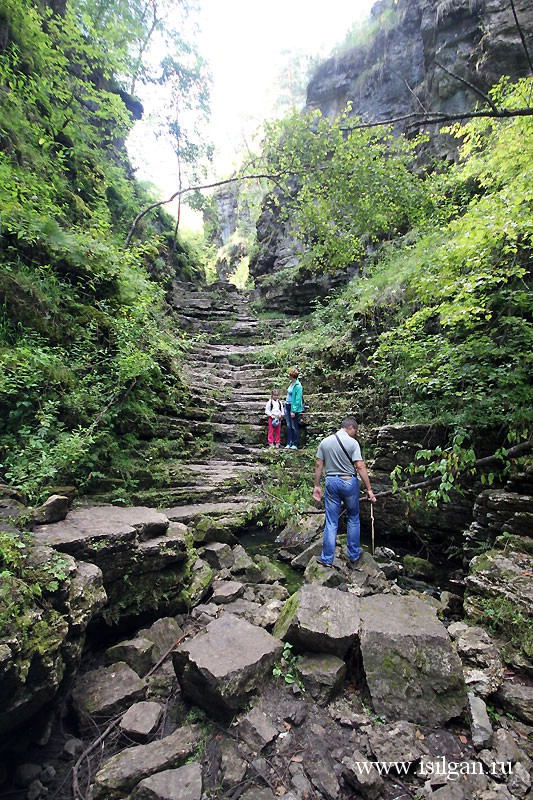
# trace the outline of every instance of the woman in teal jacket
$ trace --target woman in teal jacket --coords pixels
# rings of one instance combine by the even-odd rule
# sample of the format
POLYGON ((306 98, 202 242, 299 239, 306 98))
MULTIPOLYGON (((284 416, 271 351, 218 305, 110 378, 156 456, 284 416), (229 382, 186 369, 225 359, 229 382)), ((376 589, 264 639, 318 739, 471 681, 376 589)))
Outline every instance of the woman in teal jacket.
POLYGON ((288 373, 291 380, 287 390, 287 394, 285 404, 286 430, 287 441, 285 449, 297 449, 299 438, 299 428, 300 416, 303 411, 303 389, 302 385, 298 379, 299 373, 296 368, 292 368, 288 373))

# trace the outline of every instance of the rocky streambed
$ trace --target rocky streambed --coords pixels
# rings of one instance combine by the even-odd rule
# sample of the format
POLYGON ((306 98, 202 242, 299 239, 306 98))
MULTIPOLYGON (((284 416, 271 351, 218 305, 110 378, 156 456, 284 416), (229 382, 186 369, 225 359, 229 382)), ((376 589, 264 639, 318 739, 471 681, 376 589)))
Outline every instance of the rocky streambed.
MULTIPOLYGON (((62 553, 70 566, 57 601, 65 611, 65 635, 54 651, 31 659, 31 681, 11 679, 11 696, 4 694, 0 718, 3 728, 2 797, 110 800, 211 800, 215 798, 271 799, 428 798, 459 800, 529 797, 533 751, 533 689, 528 674, 484 628, 464 622, 458 597, 444 591, 439 598, 402 588, 391 574, 391 552, 378 552, 381 564, 367 552, 358 571, 348 569, 340 547, 334 568, 324 568, 313 559, 320 546, 322 519, 318 514, 291 525, 278 538, 279 553, 301 574, 302 586, 290 597, 279 568, 264 556, 250 557, 239 542, 239 519, 201 515, 185 523, 172 520, 172 509, 90 507, 71 510, 64 520, 36 528, 37 547, 62 553), (165 577, 157 611, 147 603, 146 587, 165 577), (105 613, 116 620, 113 638, 103 637, 105 613), (141 598, 146 605, 135 614, 141 598)), ((466 599, 474 604, 482 595, 476 578, 466 599)), ((0 687, 8 687, 5 669, 0 687)))

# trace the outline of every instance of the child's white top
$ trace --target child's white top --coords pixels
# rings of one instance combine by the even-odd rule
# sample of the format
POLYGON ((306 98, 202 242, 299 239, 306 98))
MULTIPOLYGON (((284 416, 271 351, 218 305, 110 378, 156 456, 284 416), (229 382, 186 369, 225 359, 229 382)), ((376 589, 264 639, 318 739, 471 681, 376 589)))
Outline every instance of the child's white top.
POLYGON ((265 409, 265 414, 270 417, 275 418, 283 418, 284 412, 282 401, 279 399, 270 399, 266 402, 265 409))

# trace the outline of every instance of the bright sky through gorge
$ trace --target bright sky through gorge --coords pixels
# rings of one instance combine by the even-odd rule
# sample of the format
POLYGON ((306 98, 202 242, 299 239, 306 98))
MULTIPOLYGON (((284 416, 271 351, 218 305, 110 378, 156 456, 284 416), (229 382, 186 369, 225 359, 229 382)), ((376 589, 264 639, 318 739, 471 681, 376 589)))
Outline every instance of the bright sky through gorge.
MULTIPOLYGON (((375 0, 273 0, 263 4, 255 0, 200 0, 198 46, 201 54, 208 61, 213 78, 211 101, 211 121, 206 134, 215 143, 216 151, 213 168, 215 179, 228 173, 242 148, 244 137, 250 137, 263 119, 272 114, 276 99, 273 89, 277 84, 278 76, 293 54, 300 53, 326 58, 337 44, 341 43, 354 23, 366 18, 375 0)), ((145 119, 137 124, 130 138, 130 150, 139 177, 157 186, 162 198, 170 196, 176 189, 177 165, 171 146, 154 137, 154 123, 148 118, 157 112, 152 89, 151 98, 141 92, 145 110, 145 119)))

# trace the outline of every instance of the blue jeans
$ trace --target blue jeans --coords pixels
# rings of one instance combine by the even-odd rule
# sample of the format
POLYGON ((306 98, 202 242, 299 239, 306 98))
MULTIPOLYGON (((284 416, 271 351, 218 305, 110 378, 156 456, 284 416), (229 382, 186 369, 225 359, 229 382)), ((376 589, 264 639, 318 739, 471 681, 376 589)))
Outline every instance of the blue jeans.
POLYGON ((295 413, 294 417, 291 417, 291 405, 286 403, 285 406, 286 430, 286 444, 290 446, 294 445, 297 446, 299 442, 299 423, 300 413, 295 413))
POLYGON ((362 553, 360 545, 359 484, 357 477, 353 477, 349 480, 334 476, 326 477, 324 498, 325 506, 325 524, 321 557, 324 562, 331 564, 334 558, 341 504, 344 503, 347 515, 347 551, 349 560, 357 560, 362 553))

